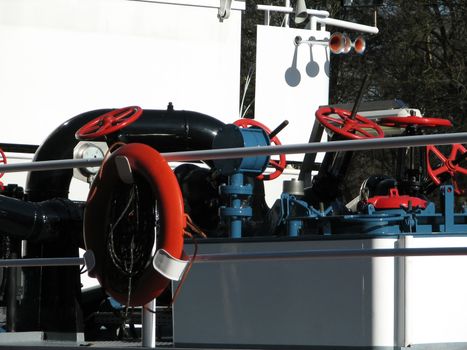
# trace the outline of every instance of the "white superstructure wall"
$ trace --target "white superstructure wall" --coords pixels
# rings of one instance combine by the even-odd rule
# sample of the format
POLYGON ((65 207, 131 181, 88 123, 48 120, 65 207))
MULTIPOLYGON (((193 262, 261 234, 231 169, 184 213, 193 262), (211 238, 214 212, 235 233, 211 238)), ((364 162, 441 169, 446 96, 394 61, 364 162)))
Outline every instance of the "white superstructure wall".
MULTIPOLYGON (((71 117, 89 110, 137 105, 149 109, 165 109, 170 101, 176 109, 192 110, 207 114, 227 122, 238 118, 240 83, 240 63, 241 11, 245 6, 244 2, 233 1, 230 16, 221 23, 217 17, 220 2, 216 0, 182 1, 76 0, 0 0, 0 102, 1 110, 0 143, 40 144, 59 125, 71 117)), ((22 183, 23 174, 6 174, 1 180, 6 183, 22 183)))
POLYGON ((238 116, 240 73, 240 45, 241 11, 233 10, 229 19, 219 22, 215 5, 220 1, 210 1, 213 7, 188 6, 173 4, 119 0, 2 0, 0 4, 0 101, 3 116, 0 137, 1 142, 40 143, 60 123, 73 116, 92 109, 139 105, 144 108, 164 109, 170 100, 177 109, 194 110, 220 118, 234 118, 238 116), (14 132, 21 126, 28 125, 31 131, 14 132))
MULTIPOLYGON (((317 41, 321 40, 327 42, 330 35, 329 31, 290 28, 262 25, 257 27, 256 89, 255 94, 255 118, 265 123, 271 128, 276 128, 283 120, 288 120, 289 124, 280 135, 282 144, 303 143, 308 142, 315 119, 315 112, 319 106, 328 104, 329 90, 329 49, 327 45, 316 44, 312 45, 305 43, 297 45, 295 40, 297 36, 305 40, 312 38, 317 41)), ((288 159, 298 161, 303 160, 303 155, 289 155, 288 159)))

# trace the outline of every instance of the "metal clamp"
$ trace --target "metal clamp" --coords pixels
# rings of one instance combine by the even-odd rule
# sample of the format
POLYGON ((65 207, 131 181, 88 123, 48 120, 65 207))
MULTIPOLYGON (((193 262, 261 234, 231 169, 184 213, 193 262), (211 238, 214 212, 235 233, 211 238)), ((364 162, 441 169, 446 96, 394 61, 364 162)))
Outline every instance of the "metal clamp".
POLYGON ((174 257, 164 249, 158 249, 153 259, 153 266, 155 270, 165 277, 173 281, 180 281, 187 265, 188 261, 178 259, 174 257))
POLYGON ((220 5, 218 10, 218 14, 217 16, 220 22, 223 22, 224 19, 228 19, 230 15, 231 7, 232 0, 220 0, 220 5))

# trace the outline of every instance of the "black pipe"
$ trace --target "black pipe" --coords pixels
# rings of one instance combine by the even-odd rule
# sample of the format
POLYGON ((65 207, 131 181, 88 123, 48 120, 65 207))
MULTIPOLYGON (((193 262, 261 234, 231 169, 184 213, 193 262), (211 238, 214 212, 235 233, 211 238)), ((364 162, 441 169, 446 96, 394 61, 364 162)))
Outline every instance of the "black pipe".
POLYGON ((57 239, 60 233, 65 231, 68 236, 80 237, 82 230, 82 208, 74 202, 67 199, 58 198, 37 203, 35 202, 28 202, 0 195, 0 234, 10 236, 21 240, 36 241, 41 241, 57 239))
POLYGON ((37 150, 39 147, 38 145, 22 144, 4 143, 0 143, 0 149, 1 149, 5 152, 25 153, 30 154, 34 154, 37 150))
MULTIPOLYGON (((176 111, 170 108, 166 110, 144 110, 140 118, 133 123, 120 130, 117 134, 108 136, 106 140, 110 143, 117 141, 128 143, 140 142, 148 145, 161 152, 169 152, 211 149, 213 140, 224 123, 207 115, 190 111, 176 111)), ((75 132, 87 122, 111 110, 112 109, 102 109, 87 112, 79 115, 65 122, 52 133, 39 148, 35 154, 34 161, 39 161, 59 159, 73 159, 73 150, 78 142, 75 138, 75 132)), ((26 199, 33 201, 41 201, 57 197, 64 198, 68 197, 69 186, 73 175, 72 169, 37 172, 31 172, 28 177, 26 187, 26 199)))
MULTIPOLYGON (((76 116, 65 122, 52 132, 36 152, 33 161, 40 161, 60 159, 73 159, 73 151, 78 142, 75 138, 75 133, 81 126, 110 110, 108 109, 90 111, 76 116)), ((59 170, 29 173, 26 184, 26 198, 31 201, 43 201, 49 199, 58 197, 63 198, 68 198, 69 187, 73 174, 73 169, 67 169, 63 170, 59 170)))
MULTIPOLYGON (((8 277, 6 298, 7 304, 7 328, 10 333, 16 331, 16 321, 17 299, 17 279, 18 267, 10 267, 5 269, 8 271, 8 277)), ((12 253, 10 259, 17 259, 16 253, 12 253)))
MULTIPOLYGON (((63 205, 68 197, 69 188, 73 174, 72 169, 28 173, 24 197, 31 202, 24 202, 13 207, 13 213, 20 215, 21 211, 30 217, 17 218, 11 221, 25 221, 18 228, 19 232, 25 235, 31 235, 32 240, 27 240, 25 258, 49 258, 79 256, 79 245, 82 238, 82 223, 77 227, 73 224, 66 226, 65 221, 57 220, 57 215, 67 216, 65 207, 74 207, 70 201, 63 205), (50 221, 37 219, 37 215, 45 212, 50 221), (55 198, 59 202, 50 202, 55 198), (27 226, 28 222, 34 226, 27 226), (39 228, 34 227, 36 223, 39 228)), ((72 334, 84 331, 81 308, 80 307, 81 287, 79 267, 43 267, 24 269, 24 285, 22 302, 17 306, 16 319, 16 331, 29 331, 60 332, 72 334)), ((59 159, 73 159, 73 151, 78 142, 75 138, 76 131, 88 122, 105 113, 108 109, 90 111, 76 116, 65 122, 52 132, 37 150, 34 157, 34 161, 41 161, 59 159)))
POLYGON ((182 110, 178 111, 169 108, 166 110, 144 110, 140 118, 135 122, 120 130, 117 136, 118 141, 129 143, 137 142, 146 144, 161 152, 171 152, 197 150, 211 149, 213 140, 224 123, 214 118, 207 115, 191 111, 186 111, 182 110))

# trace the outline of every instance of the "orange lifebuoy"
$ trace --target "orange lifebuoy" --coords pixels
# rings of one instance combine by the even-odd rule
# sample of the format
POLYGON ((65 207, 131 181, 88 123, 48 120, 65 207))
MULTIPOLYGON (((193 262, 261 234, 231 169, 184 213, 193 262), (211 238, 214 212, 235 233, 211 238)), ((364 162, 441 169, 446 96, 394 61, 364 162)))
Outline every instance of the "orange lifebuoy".
POLYGON ((176 177, 164 158, 156 151, 147 145, 134 143, 120 147, 106 159, 99 174, 92 185, 84 213, 84 235, 86 249, 94 252, 95 266, 89 273, 92 277, 96 277, 107 293, 121 303, 132 306, 143 305, 160 295, 168 285, 170 281, 154 269, 152 262, 156 250, 163 249, 176 259, 182 258, 183 234, 186 223, 182 195, 176 177), (116 159, 120 156, 127 157, 133 180, 131 184, 119 177, 116 159))

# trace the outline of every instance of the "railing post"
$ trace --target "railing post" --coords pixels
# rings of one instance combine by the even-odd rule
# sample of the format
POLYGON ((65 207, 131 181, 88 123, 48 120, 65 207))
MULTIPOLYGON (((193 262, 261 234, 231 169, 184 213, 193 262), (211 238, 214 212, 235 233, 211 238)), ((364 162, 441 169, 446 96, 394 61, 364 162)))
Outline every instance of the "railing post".
POLYGON ((148 303, 143 307, 142 318, 142 346, 150 348, 156 348, 156 299, 154 299, 148 303))

